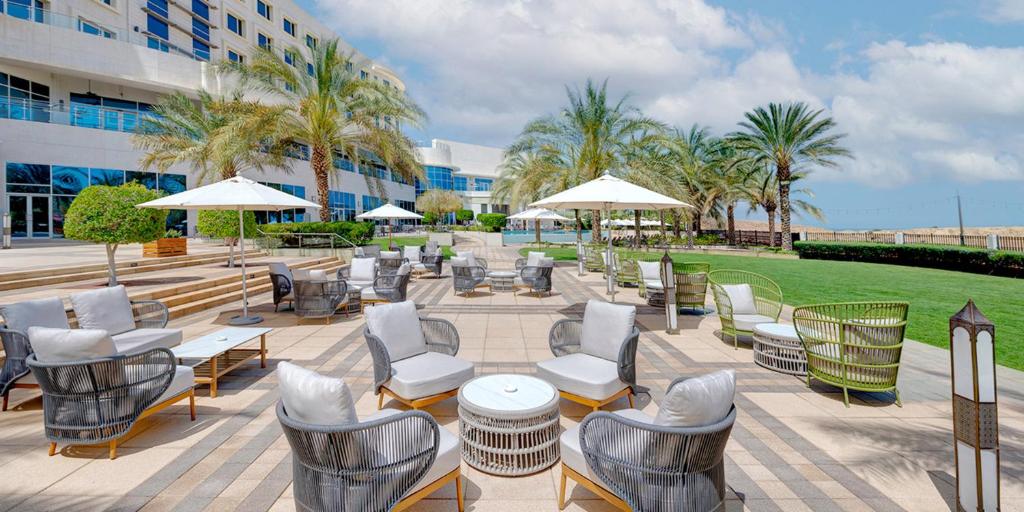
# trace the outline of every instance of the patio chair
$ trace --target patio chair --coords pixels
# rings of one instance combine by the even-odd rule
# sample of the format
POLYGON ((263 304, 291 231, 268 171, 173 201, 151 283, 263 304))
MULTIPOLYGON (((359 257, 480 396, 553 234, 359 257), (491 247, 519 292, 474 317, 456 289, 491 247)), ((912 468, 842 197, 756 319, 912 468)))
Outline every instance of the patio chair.
POLYGON ((615 276, 617 285, 621 287, 640 287, 639 268, 635 259, 626 257, 616 253, 615 257, 616 261, 616 272, 615 276))
POLYGON ((40 387, 25 362, 32 350, 27 333, 29 327, 70 328, 64 305, 60 298, 46 298, 21 302, 0 307, 0 316, 3 316, 4 323, 0 328, 0 341, 3 345, 5 356, 3 367, 0 371, 0 393, 3 397, 2 410, 7 411, 10 391, 15 388, 32 389, 40 387))
POLYGON ((760 323, 777 323, 782 307, 782 291, 776 283, 767 277, 755 273, 739 270, 714 270, 707 275, 721 322, 723 335, 732 337, 734 341, 734 348, 738 348, 738 338, 743 335, 748 339, 752 336, 754 326, 760 323))
POLYGON ((708 274, 710 270, 710 264, 694 262, 695 263, 683 263, 674 265, 674 276, 676 288, 676 301, 678 306, 682 308, 700 309, 704 308, 708 283, 708 274))
POLYGON ((849 390, 873 392, 893 392, 897 406, 902 406, 899 393, 896 386, 908 314, 909 304, 904 302, 857 302, 801 306, 794 309, 793 316, 794 325, 807 356, 807 382, 810 387, 811 377, 843 389, 844 403, 849 408, 849 390))
POLYGON ((476 256, 472 251, 457 251, 455 255, 456 257, 465 258, 467 262, 470 266, 478 266, 482 268, 486 271, 488 268, 488 263, 486 259, 481 257, 476 256))
POLYGON ((370 303, 387 302, 395 303, 407 301, 407 290, 411 275, 411 267, 408 265, 402 265, 394 275, 382 275, 377 277, 372 287, 363 288, 360 292, 361 308, 370 303))
POLYGON ((530 266, 537 266, 540 259, 546 257, 546 253, 537 251, 529 251, 526 258, 517 258, 515 261, 515 266, 516 272, 521 271, 523 267, 530 266))
POLYGON ((401 251, 382 251, 378 263, 378 270, 380 274, 394 274, 402 264, 409 263, 408 259, 402 255, 401 251))
POLYGON ((378 409, 382 408, 385 394, 414 409, 422 408, 456 395, 460 386, 474 377, 474 364, 455 357, 459 348, 459 335, 454 325, 446 320, 418 317, 415 305, 411 300, 399 303, 377 305, 365 309, 366 323, 364 332, 374 363, 374 391, 378 396, 378 409))
MULTIPOLYGON (((330 323, 330 319, 337 311, 341 307, 348 303, 349 296, 347 284, 344 280, 331 280, 312 274, 310 279, 296 280, 294 284, 295 305, 294 309, 296 314, 302 318, 324 318, 326 323, 330 323)), ((348 308, 344 311, 348 317, 348 308)))
POLYGON ((422 411, 383 410, 366 418, 358 419, 350 390, 341 379, 330 378, 282 361, 277 367, 281 398, 276 408, 276 413, 292 452, 293 489, 297 509, 311 511, 392 511, 403 510, 453 481, 456 487, 457 508, 461 512, 464 508, 458 437, 438 425, 434 418, 422 411))
POLYGON ((584 263, 586 271, 591 272, 598 272, 605 273, 605 268, 604 259, 601 255, 606 249, 605 247, 600 245, 589 244, 584 247, 584 263))
POLYGON ((380 255, 381 249, 380 245, 372 244, 370 245, 360 246, 355 248, 355 256, 362 258, 378 258, 380 255))
POLYGON ((467 258, 457 256, 451 259, 451 266, 453 278, 453 286, 456 294, 472 294, 479 288, 490 288, 490 283, 487 277, 487 272, 486 268, 478 265, 471 265, 467 258))
POLYGON ((49 455, 55 455, 58 443, 75 445, 109 443, 109 459, 116 458, 117 440, 127 435, 138 420, 161 410, 183 399, 189 399, 191 419, 195 421, 194 385, 195 377, 192 367, 176 365, 173 353, 167 348, 150 348, 127 353, 119 352, 113 340, 106 331, 95 329, 62 329, 30 327, 28 333, 33 352, 26 361, 42 391, 45 434, 50 443, 49 455))
POLYGON ((423 254, 426 256, 440 255, 443 254, 440 247, 439 242, 435 240, 428 240, 424 248, 423 254))
POLYGON ((559 320, 552 327, 549 334, 549 344, 555 358, 537 363, 537 376, 553 384, 564 398, 591 407, 595 410, 624 396, 632 408, 633 396, 637 392, 635 363, 639 331, 634 324, 636 310, 634 306, 618 305, 595 300, 589 300, 582 320, 570 319, 559 320))
POLYGON ((269 272, 269 276, 271 280, 274 308, 277 313, 280 303, 288 301, 289 307, 293 307, 294 299, 294 288, 293 284, 294 278, 291 270, 286 264, 279 262, 272 262, 268 264, 269 272))
POLYGON ((664 281, 661 270, 662 266, 660 261, 647 261, 637 260, 636 263, 639 275, 638 277, 639 291, 640 296, 646 298, 649 305, 660 306, 664 306, 664 281))
POLYGON ((337 279, 341 281, 345 281, 350 291, 372 286, 377 276, 376 263, 376 258, 354 258, 349 265, 340 267, 337 271, 337 279))
POLYGON ((534 265, 524 266, 518 269, 519 276, 516 278, 515 289, 526 289, 530 293, 537 294, 539 299, 541 293, 547 293, 549 296, 552 289, 552 278, 554 262, 553 258, 541 257, 536 260, 534 265))
POLYGON ((588 414, 579 425, 566 430, 561 437, 562 472, 559 495, 559 508, 564 509, 566 482, 570 478, 621 510, 646 512, 723 510, 725 495, 724 451, 737 415, 733 401, 735 390, 735 373, 730 369, 688 379, 676 379, 670 386, 655 418, 635 409, 610 412, 601 411, 588 414))

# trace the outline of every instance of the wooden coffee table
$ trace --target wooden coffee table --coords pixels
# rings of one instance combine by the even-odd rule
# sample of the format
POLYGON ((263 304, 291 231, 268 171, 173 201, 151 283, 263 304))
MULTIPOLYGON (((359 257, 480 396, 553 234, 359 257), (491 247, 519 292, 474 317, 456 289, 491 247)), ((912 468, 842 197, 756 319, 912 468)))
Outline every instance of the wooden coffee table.
POLYGON ((210 384, 210 398, 217 397, 217 379, 253 358, 260 357, 260 368, 266 368, 266 335, 273 329, 267 328, 255 328, 229 327, 187 342, 171 349, 180 364, 186 364, 193 367, 196 384, 210 384), (259 348, 238 348, 257 338, 261 339, 259 348))

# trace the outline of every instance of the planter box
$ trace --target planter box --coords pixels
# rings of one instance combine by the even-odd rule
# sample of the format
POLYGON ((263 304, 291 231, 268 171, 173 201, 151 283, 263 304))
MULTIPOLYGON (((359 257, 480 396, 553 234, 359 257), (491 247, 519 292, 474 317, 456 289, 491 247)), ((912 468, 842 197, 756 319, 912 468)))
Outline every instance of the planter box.
POLYGON ((187 254, 187 239, 183 237, 177 238, 162 238, 155 241, 143 244, 143 257, 159 257, 182 256, 187 254))

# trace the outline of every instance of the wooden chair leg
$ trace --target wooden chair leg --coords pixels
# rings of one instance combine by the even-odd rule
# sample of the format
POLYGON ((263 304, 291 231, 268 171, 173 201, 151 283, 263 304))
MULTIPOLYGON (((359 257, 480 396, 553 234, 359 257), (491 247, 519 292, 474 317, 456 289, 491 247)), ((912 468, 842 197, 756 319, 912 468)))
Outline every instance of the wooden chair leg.
POLYGON ((456 477, 457 508, 458 512, 464 512, 464 492, 462 486, 462 479, 461 475, 456 477))
POLYGON ((558 502, 558 506, 559 510, 564 510, 565 506, 565 494, 567 481, 567 477, 563 470, 561 475, 560 482, 560 486, 558 502))
POLYGON ((631 408, 635 408, 634 400, 634 396, 631 390, 627 395, 628 403, 630 407, 631 408))
POLYGON ((195 421, 197 417, 194 389, 189 393, 189 405, 191 421, 195 421))
POLYGON ((112 439, 109 443, 109 456, 110 460, 112 460, 116 459, 117 453, 117 441, 112 439))
POLYGON ((380 392, 379 394, 378 392, 378 410, 382 409, 384 397, 384 393, 380 392))
POLYGON ((56 452, 57 445, 55 442, 51 442, 49 446, 48 456, 54 456, 56 452))
POLYGON ((4 393, 2 401, 2 411, 7 411, 9 402, 9 391, 6 393, 4 393))

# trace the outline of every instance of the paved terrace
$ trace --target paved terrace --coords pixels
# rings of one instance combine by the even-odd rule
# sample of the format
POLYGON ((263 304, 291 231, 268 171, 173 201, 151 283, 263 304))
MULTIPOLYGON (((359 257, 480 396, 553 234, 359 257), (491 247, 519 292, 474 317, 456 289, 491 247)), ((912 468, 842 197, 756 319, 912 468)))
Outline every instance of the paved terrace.
MULTIPOLYGON (((681 375, 696 375, 723 367, 736 369, 738 417, 726 453, 729 510, 787 511, 950 510, 953 494, 949 362, 947 352, 913 342, 907 347, 899 383, 905 407, 898 408, 885 396, 854 394, 848 410, 836 389, 816 385, 809 390, 801 379, 768 371, 753 364, 750 348, 735 349, 714 335, 720 324, 716 316, 681 316, 681 334, 666 336, 660 311, 641 304, 635 290, 625 290, 617 300, 638 304, 641 336, 638 354, 638 382, 651 388, 651 397, 638 405, 653 415, 670 381, 681 375)), ((273 364, 284 359, 348 381, 362 415, 374 411, 371 358, 361 334, 363 318, 336 316, 332 324, 298 324, 291 313, 274 314, 267 295, 253 301, 274 331, 268 340, 271 360, 266 371, 254 364, 223 379, 218 399, 209 399, 206 387, 198 388, 198 421, 189 422, 186 405, 177 405, 140 422, 113 462, 106 458, 106 446, 64 448, 57 456, 47 457, 38 395, 16 389, 11 398, 16 409, 0 415, 0 510, 293 510, 290 451, 274 415, 277 393, 273 364)), ((551 357, 547 344, 548 329, 556 319, 581 316, 585 300, 605 297, 599 274, 577 278, 574 266, 556 268, 554 296, 540 299, 503 293, 466 298, 454 297, 450 278, 417 280, 410 286, 410 297, 425 307, 423 314, 453 320, 462 336, 460 356, 476 362, 478 373, 533 373, 534 362, 551 357)), ((492 477, 463 465, 468 511, 556 511, 558 468, 521 478, 492 477)), ((1024 510, 1024 377, 1019 371, 1000 372, 1003 510, 1024 510)), ((190 338, 222 327, 230 313, 225 309, 174 321, 190 338)), ((604 511, 612 509, 570 481, 570 510, 604 511)), ((455 510, 453 485, 414 507, 418 511, 455 510)), ((457 432, 456 401, 452 399, 428 408, 444 427, 457 432)), ((515 251, 476 249, 496 267, 511 267, 515 251)), ((574 425, 588 411, 562 400, 563 427, 574 425)), ((1021 335, 1002 331, 1001 337, 1021 335)))

